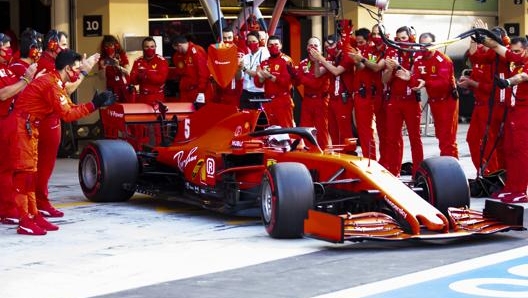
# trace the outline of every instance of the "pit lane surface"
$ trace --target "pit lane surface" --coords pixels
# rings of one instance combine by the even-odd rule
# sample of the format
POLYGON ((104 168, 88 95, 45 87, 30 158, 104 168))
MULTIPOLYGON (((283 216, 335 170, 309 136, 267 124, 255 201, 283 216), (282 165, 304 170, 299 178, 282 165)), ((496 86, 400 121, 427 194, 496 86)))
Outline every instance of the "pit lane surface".
MULTIPOLYGON (((58 207, 64 209, 66 217, 52 220, 62 228, 43 237, 18 236, 13 226, 0 226, 0 297, 170 297, 352 297, 424 297, 423 293, 435 293, 436 297, 481 297, 453 290, 451 285, 473 289, 462 282, 469 281, 478 284, 473 278, 504 278, 490 285, 482 285, 501 295, 488 297, 526 297, 528 275, 525 263, 528 263, 527 232, 509 232, 478 238, 446 241, 372 242, 333 244, 310 239, 288 240, 273 240, 268 237, 258 219, 227 217, 173 202, 159 201, 136 195, 130 202, 115 204, 99 204, 87 202, 83 197, 77 182, 77 160, 59 159, 52 181, 51 191, 58 207)), ((460 134, 461 162, 469 177, 473 176, 462 129, 460 134)), ((426 154, 433 155, 437 152, 435 138, 423 138, 426 154)), ((482 209, 484 199, 472 199, 472 209, 482 209)))

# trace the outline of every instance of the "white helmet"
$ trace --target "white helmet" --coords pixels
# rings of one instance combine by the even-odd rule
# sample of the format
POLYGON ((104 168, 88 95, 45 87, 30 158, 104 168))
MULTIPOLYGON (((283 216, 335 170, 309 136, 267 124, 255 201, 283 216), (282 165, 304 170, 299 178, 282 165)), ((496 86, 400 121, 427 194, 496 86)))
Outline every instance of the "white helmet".
MULTIPOLYGON (((281 134, 277 134, 271 135, 268 138, 268 143, 270 147, 279 148, 283 149, 285 151, 289 151, 291 142, 289 134, 285 133, 281 134)), ((278 129, 282 127, 276 125, 272 125, 265 129, 278 129)))

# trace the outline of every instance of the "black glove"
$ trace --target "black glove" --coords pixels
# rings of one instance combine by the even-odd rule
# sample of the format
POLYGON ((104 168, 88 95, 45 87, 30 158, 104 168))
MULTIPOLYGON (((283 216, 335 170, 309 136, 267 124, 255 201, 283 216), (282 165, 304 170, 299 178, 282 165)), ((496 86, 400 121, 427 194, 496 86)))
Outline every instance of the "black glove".
POLYGON ((497 76, 495 76, 494 79, 495 83, 500 89, 504 89, 510 86, 512 84, 506 79, 502 79, 497 76))
POLYGON ((101 107, 112 105, 116 100, 116 96, 110 91, 106 90, 100 93, 96 91, 93 97, 92 102, 92 103, 96 109, 100 108, 101 107))

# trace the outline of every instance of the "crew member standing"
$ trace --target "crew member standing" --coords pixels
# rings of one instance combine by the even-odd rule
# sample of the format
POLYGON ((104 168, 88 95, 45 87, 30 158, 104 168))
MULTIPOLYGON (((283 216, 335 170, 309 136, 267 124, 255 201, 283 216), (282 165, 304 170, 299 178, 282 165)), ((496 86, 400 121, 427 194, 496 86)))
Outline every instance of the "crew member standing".
MULTIPOLYGON (((15 191, 13 183, 13 175, 15 168, 14 160, 13 158, 16 153, 16 123, 13 111, 16 99, 18 95, 27 85, 32 79, 36 71, 37 65, 33 64, 28 67, 22 76, 15 75, 7 66, 7 62, 11 60, 10 39, 7 35, 0 34, 0 189, 2 190, 0 194, 0 223, 5 224, 17 224, 19 220, 18 212, 15 201, 15 191)), ((29 44, 23 40, 21 52, 29 44)))
MULTIPOLYGON (((40 127, 39 131, 41 140, 39 143, 38 158, 38 167, 36 191, 36 197, 38 210, 47 217, 61 217, 65 214, 53 206, 48 198, 49 192, 48 185, 50 180, 57 156, 60 145, 62 132, 60 117, 57 115, 50 115, 40 120, 40 127)), ((43 42, 44 51, 38 61, 37 73, 45 72, 47 73, 55 71, 55 60, 58 54, 62 51, 68 49, 67 33, 51 29, 45 36, 43 42)), ((81 80, 70 84, 67 88, 70 95, 77 88, 81 80)))
POLYGON ((257 72, 257 67, 259 67, 263 61, 270 57, 269 51, 265 48, 259 46, 259 35, 258 31, 250 31, 246 37, 246 43, 249 53, 245 54, 239 66, 239 70, 237 73, 236 78, 243 78, 243 83, 242 92, 239 105, 240 109, 258 109, 261 105, 258 103, 251 103, 250 99, 264 99, 264 87, 260 87, 256 86, 255 79, 257 72))
MULTIPOLYGON (((403 146, 402 137, 403 123, 405 122, 410 142, 413 167, 412 174, 414 175, 424 157, 423 146, 420 133, 421 115, 421 111, 420 100, 415 92, 412 91, 408 81, 401 78, 412 69, 414 62, 414 55, 410 52, 405 51, 401 49, 394 49, 392 48, 387 51, 385 61, 386 67, 382 74, 382 82, 387 85, 388 102, 387 105, 387 143, 394 147, 387 158, 387 168, 393 175, 398 176, 400 175, 403 156, 403 146)), ((410 27, 403 26, 397 29, 396 34, 396 40, 407 43, 412 35, 410 27)))
MULTIPOLYGON (((225 87, 217 86, 215 99, 220 103, 229 105, 238 106, 240 102, 240 97, 242 93, 243 81, 241 77, 235 75, 229 84, 225 87)), ((222 32, 224 46, 232 47, 236 47, 234 40, 234 33, 232 28, 225 28, 222 32)), ((238 65, 240 65, 244 55, 239 48, 238 51, 238 65)))
POLYGON ((37 62, 40 58, 42 49, 41 44, 38 39, 40 34, 34 30, 28 28, 21 34, 20 45, 20 58, 15 60, 9 65, 9 69, 18 77, 23 76, 30 65, 37 62))
MULTIPOLYGON (((483 140, 486 144, 489 142, 493 144, 492 147, 495 152, 497 160, 497 164, 498 169, 505 169, 505 164, 506 152, 503 145, 503 139, 501 133, 507 107, 506 102, 511 96, 511 91, 509 88, 505 89, 496 88, 493 83, 494 76, 504 79, 511 76, 510 62, 504 58, 499 56, 492 50, 490 50, 485 47, 477 47, 476 44, 471 44, 469 50, 469 59, 472 64, 482 64, 487 66, 483 69, 488 71, 479 83, 480 87, 486 90, 487 98, 486 102, 491 110, 490 113, 491 117, 487 118, 488 133, 483 140)), ((504 28, 500 27, 493 27, 490 31, 495 34, 497 38, 502 40, 507 47, 509 46, 509 39, 504 28)), ((487 25, 479 19, 475 22, 474 27, 487 29, 487 25)))
MULTIPOLYGON (((386 106, 387 103, 383 97, 384 84, 382 82, 381 75, 384 68, 385 70, 385 55, 387 48, 381 36, 380 30, 378 25, 373 25, 369 39, 371 45, 367 57, 362 57, 360 61, 371 73, 371 93, 374 103, 374 111, 376 127, 379 143, 379 157, 378 162, 385 167, 387 164, 387 156, 389 151, 392 150, 391 145, 387 141, 386 106)), ((399 140, 403 143, 403 138, 399 140)))
POLYGON ((54 231, 60 229, 55 225, 49 222, 38 212, 35 195, 37 167, 40 121, 51 115, 58 115, 65 121, 72 121, 82 118, 102 106, 111 104, 116 99, 109 90, 95 96, 92 102, 76 106, 71 104, 65 83, 76 81, 82 72, 89 71, 94 64, 85 69, 81 64, 82 56, 70 50, 60 52, 56 58, 56 71, 51 72, 37 78, 18 97, 14 111, 16 118, 17 151, 14 157, 15 169, 13 181, 16 192, 16 201, 20 218, 17 233, 27 235, 44 235, 48 231, 54 231))
MULTIPOLYGON (((494 195, 494 197, 506 203, 527 203, 528 199, 527 195, 528 179, 526 172, 528 165, 528 148, 527 144, 528 136, 528 65, 526 62, 522 68, 516 74, 506 79, 498 78, 496 83, 499 88, 504 89, 512 89, 513 96, 507 102, 508 110, 505 121, 504 144, 504 148, 508 153, 505 157, 505 167, 507 175, 504 187, 500 193, 494 195)), ((514 52, 510 49, 497 43, 497 42, 487 37, 483 44, 508 61, 519 61, 519 59, 526 61, 526 57, 514 52)))
MULTIPOLYGON (((330 85, 329 92, 330 98, 328 110, 328 128, 332 143, 333 144, 344 144, 345 140, 353 137, 352 121, 353 103, 352 96, 348 92, 342 75, 330 75, 330 85)), ((326 52, 326 61, 332 65, 337 66, 343 58, 343 53, 335 35, 331 35, 326 40, 324 45, 326 52)), ((315 73, 317 77, 321 76, 321 72, 319 69, 319 74, 315 73)))
POLYGON ((359 28, 355 33, 356 47, 357 51, 350 53, 355 63, 355 69, 353 85, 354 95, 354 115, 356 120, 358 133, 361 145, 363 156, 373 159, 377 159, 376 154, 376 147, 373 128, 375 96, 381 91, 378 87, 379 81, 375 81, 375 75, 380 73, 374 73, 371 69, 366 67, 367 59, 372 59, 375 64, 376 57, 372 57, 373 49, 369 43, 370 31, 366 28, 359 28))
MULTIPOLYGON (((441 156, 451 156, 458 159, 458 148, 456 140, 456 136, 458 127, 458 95, 454 75, 454 70, 453 63, 449 57, 437 50, 430 51, 427 50, 417 53, 412 72, 411 83, 412 89, 415 93, 424 87, 428 96, 428 103, 431 109, 431 113, 434 120, 435 135, 438 140, 441 156)), ((435 42, 435 36, 430 32, 420 34, 419 42, 427 44, 435 42)))
POLYGON ((58 54, 63 50, 68 48, 68 37, 65 32, 54 30, 56 29, 51 29, 45 36, 43 42, 43 52, 38 62, 37 73, 44 69, 48 72, 55 71, 55 59, 58 54))
POLYGON ((311 37, 308 41, 307 46, 308 58, 301 61, 294 76, 294 81, 295 85, 304 85, 304 91, 301 109, 300 126, 305 127, 315 127, 317 131, 317 141, 321 148, 324 149, 332 144, 328 128, 328 113, 330 78, 328 74, 317 76, 316 69, 320 68, 318 57, 321 57, 321 43, 319 39, 315 37, 311 37))
POLYGON ((105 35, 101 41, 100 52, 100 59, 98 64, 106 84, 106 89, 112 91, 116 96, 117 101, 125 103, 128 102, 132 102, 132 95, 127 88, 130 82, 129 69, 128 71, 129 63, 128 56, 121 46, 117 38, 112 35, 105 35))
POLYGON ((173 57, 175 59, 174 63, 180 76, 179 87, 179 97, 181 102, 188 102, 205 103, 206 101, 211 99, 211 92, 208 91, 210 79, 210 74, 207 65, 207 52, 200 46, 195 44, 182 35, 177 35, 173 40, 172 45, 175 50, 175 53, 173 57))
POLYGON ((156 41, 151 37, 147 37, 142 41, 143 55, 135 60, 130 75, 130 80, 133 85, 139 85, 139 91, 136 102, 149 104, 155 106, 158 101, 164 102, 165 97, 164 92, 164 88, 168 73, 168 63, 164 58, 156 53, 156 41))
MULTIPOLYGON (((130 75, 131 84, 135 85, 139 85, 139 91, 136 98, 136 102, 150 105, 155 109, 159 102, 165 102, 165 96, 164 89, 168 74, 168 62, 161 56, 156 53, 156 41, 151 37, 147 37, 142 40, 143 55, 135 60, 130 75)), ((155 145, 161 143, 161 130, 158 125, 151 129, 147 129, 142 125, 130 125, 130 132, 132 136, 129 140, 137 150, 141 150, 144 144, 155 145)))
MULTIPOLYGON (((54 114, 50 114, 39 120, 39 126, 40 142, 38 142, 38 167, 36 190, 36 197, 38 210, 44 215, 50 217, 61 217, 65 214, 53 206, 50 201, 48 185, 52 174, 60 144, 62 131, 61 126, 60 115, 54 114)), ((54 30, 50 30, 45 37, 43 45, 46 49, 39 60, 37 70, 41 70, 37 73, 49 73, 55 71, 55 59, 58 54, 63 51, 68 50, 68 42, 66 33, 54 30)), ((65 88, 70 95, 75 91, 84 79, 88 76, 88 72, 83 70, 80 76, 76 77, 76 80, 65 83, 65 88)), ((96 53, 87 58, 83 56, 84 69, 89 71, 97 62, 100 54, 96 53)), ((69 105, 74 105, 71 101, 69 105)))
POLYGON ((459 79, 457 83, 459 87, 471 90, 475 99, 470 122, 466 136, 466 138, 472 162, 476 170, 477 175, 487 175, 499 170, 497 161, 496 150, 492 150, 495 138, 491 131, 487 128, 489 120, 489 111, 490 107, 489 103, 490 89, 485 87, 485 82, 490 81, 487 77, 489 74, 489 65, 485 64, 473 63, 470 75, 462 75, 459 79), (484 143, 484 138, 488 139, 484 143))
POLYGON ((270 57, 262 62, 256 71, 255 80, 255 86, 258 88, 264 88, 265 92, 265 97, 271 99, 272 102, 264 103, 263 107, 268 117, 270 125, 277 125, 283 127, 294 127, 295 123, 293 117, 293 113, 294 103, 291 97, 292 81, 289 70, 293 69, 292 60, 289 56, 281 52, 282 48, 282 43, 278 36, 270 36, 267 43, 267 47, 270 54, 270 57))

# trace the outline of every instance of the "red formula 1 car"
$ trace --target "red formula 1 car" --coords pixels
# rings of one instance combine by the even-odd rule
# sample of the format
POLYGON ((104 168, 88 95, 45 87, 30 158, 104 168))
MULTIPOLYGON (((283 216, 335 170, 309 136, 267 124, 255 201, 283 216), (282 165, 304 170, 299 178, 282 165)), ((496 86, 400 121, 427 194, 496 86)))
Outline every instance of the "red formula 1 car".
POLYGON ((488 201, 483 213, 469 209, 470 198, 467 179, 457 160, 449 157, 438 157, 425 160, 413 181, 405 182, 394 176, 375 161, 356 156, 354 139, 344 145, 321 149, 316 142, 314 128, 284 128, 270 127, 265 112, 260 110, 239 110, 235 107, 210 103, 195 112, 192 104, 169 103, 156 108, 142 104, 116 104, 103 111, 101 116, 106 136, 111 139, 93 141, 85 147, 80 156, 79 167, 79 179, 83 192, 89 200, 97 202, 126 201, 136 192, 178 200, 223 213, 241 215, 261 215, 266 229, 270 236, 277 238, 313 237, 333 242, 355 241, 369 239, 389 240, 450 238, 523 229, 523 207, 488 201), (141 137, 132 135, 130 131, 140 131, 159 145, 141 144, 141 150, 134 149, 141 137), (142 126, 140 130, 133 130, 133 126, 142 126))

